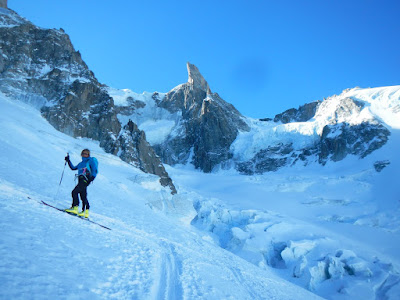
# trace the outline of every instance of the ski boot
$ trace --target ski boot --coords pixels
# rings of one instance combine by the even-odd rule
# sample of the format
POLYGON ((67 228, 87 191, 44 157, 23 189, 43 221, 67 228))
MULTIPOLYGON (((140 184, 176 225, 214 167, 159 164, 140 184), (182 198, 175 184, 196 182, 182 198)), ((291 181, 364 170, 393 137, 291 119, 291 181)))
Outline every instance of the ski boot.
POLYGON ((78 214, 78 206, 72 206, 71 208, 67 209, 64 210, 69 213, 78 214))
POLYGON ((79 214, 78 212, 78 216, 86 218, 89 218, 89 210, 87 209, 83 211, 82 210, 79 214))

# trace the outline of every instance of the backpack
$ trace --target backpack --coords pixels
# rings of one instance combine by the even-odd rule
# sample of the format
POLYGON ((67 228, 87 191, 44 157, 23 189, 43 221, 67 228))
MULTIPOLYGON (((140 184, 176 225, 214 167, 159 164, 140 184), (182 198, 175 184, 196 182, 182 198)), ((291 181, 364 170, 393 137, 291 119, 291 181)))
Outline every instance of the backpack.
POLYGON ((94 157, 90 157, 86 165, 86 167, 92 177, 96 177, 98 172, 98 160, 94 157), (92 162, 92 167, 90 166, 90 162, 92 162))

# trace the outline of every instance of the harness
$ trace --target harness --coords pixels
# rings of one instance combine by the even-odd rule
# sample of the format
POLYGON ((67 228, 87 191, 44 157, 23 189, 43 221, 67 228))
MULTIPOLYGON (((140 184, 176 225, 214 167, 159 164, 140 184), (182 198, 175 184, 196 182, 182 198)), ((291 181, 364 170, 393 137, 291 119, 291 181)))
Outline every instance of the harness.
POLYGON ((87 174, 91 174, 90 169, 89 162, 88 160, 86 167, 79 169, 78 169, 78 173, 79 173, 80 170, 82 170, 82 174, 77 174, 75 174, 75 183, 77 179, 81 176, 85 178, 85 182, 86 184, 88 180, 89 182, 89 177, 88 179, 87 174))
POLYGON ((75 183, 77 178, 79 179, 80 176, 84 177, 84 181, 86 184, 89 180, 88 176, 93 176, 92 174, 92 170, 90 166, 90 164, 91 160, 94 165, 96 171, 97 167, 97 159, 93 157, 94 158, 89 158, 86 163, 86 166, 78 169, 78 175, 77 173, 75 176, 75 183), (82 171, 82 174, 80 174, 79 175, 80 171, 82 171))

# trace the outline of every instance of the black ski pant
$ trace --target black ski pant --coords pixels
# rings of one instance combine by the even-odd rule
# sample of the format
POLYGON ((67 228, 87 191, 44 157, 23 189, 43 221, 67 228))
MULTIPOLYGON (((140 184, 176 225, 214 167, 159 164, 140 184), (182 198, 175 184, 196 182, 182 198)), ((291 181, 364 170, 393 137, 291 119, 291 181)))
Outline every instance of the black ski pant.
POLYGON ((87 179, 83 176, 79 176, 78 179, 78 183, 74 189, 73 188, 72 195, 73 201, 72 206, 78 206, 79 204, 79 198, 78 196, 79 194, 82 201, 82 210, 89 210, 90 206, 87 197, 87 185, 88 187, 87 179))

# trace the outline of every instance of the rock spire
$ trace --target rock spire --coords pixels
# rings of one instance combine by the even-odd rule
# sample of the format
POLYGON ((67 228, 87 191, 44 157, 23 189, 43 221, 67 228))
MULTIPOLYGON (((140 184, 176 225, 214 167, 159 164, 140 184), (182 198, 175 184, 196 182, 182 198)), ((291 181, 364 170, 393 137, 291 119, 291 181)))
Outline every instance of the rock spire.
POLYGON ((208 93, 206 94, 211 94, 211 91, 207 82, 201 74, 197 67, 191 63, 187 62, 188 78, 188 83, 194 87, 199 88, 204 91, 208 93))

